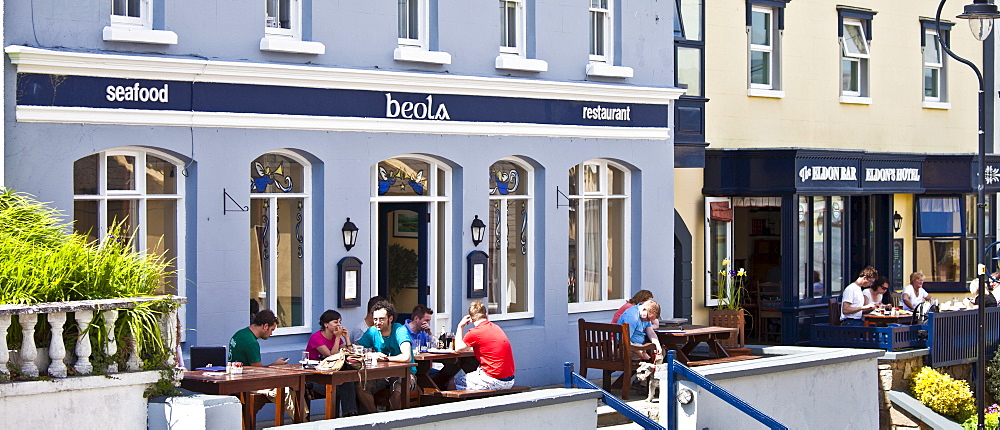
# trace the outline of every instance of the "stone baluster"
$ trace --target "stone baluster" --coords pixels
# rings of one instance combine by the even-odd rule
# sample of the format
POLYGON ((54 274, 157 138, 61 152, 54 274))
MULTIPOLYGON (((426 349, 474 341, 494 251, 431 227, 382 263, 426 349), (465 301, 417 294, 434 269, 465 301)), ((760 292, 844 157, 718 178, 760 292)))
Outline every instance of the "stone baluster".
MULTIPOLYGON (((137 350, 136 333, 130 332, 125 335, 128 345, 128 355, 125 363, 127 371, 136 371, 140 369, 141 365, 140 359, 137 350)), ((125 330, 129 330, 128 325, 125 330)))
POLYGON ((37 314, 19 314, 18 319, 23 332, 22 345, 20 349, 21 369, 23 375, 30 377, 35 377, 39 376, 39 371, 34 361, 37 357, 37 350, 34 337, 35 330, 35 326, 37 322, 37 314))
MULTIPOLYGON (((108 340, 104 349, 108 357, 113 357, 117 351, 117 342, 115 336, 115 324, 118 317, 118 310, 106 310, 102 313, 106 324, 105 325, 108 331, 107 336, 108 340)), ((118 373, 118 364, 112 359, 106 370, 109 373, 118 373)))
POLYGON ((67 367, 64 362, 66 351, 63 339, 63 332, 66 319, 66 313, 62 312, 52 313, 47 315, 47 320, 50 326, 51 336, 49 351, 50 364, 48 367, 48 374, 53 377, 62 378, 67 377, 67 367))
POLYGON ((91 348, 89 333, 87 331, 93 318, 93 311, 74 311, 76 321, 80 332, 75 351, 77 358, 74 368, 79 374, 88 374, 92 372, 93 368, 90 362, 91 348))
POLYGON ((173 368, 177 364, 175 356, 177 345, 177 315, 176 310, 171 310, 164 314, 160 322, 161 328, 161 332, 165 345, 169 352, 169 353, 164 364, 169 368, 173 368))
POLYGON ((9 371, 6 364, 9 362, 9 353, 6 338, 7 340, 8 329, 11 323, 11 319, 9 315, 0 315, 0 376, 7 378, 9 375, 9 371))

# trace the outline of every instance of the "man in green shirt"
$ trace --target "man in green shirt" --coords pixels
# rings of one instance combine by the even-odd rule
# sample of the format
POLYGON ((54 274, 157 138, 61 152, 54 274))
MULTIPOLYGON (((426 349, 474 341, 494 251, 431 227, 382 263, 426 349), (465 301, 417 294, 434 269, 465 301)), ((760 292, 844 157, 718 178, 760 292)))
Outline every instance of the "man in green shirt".
MULTIPOLYGON (((257 313, 250 325, 236 332, 232 337, 229 344, 228 357, 228 362, 240 362, 245 365, 262 367, 259 344, 257 339, 268 339, 276 328, 278 321, 272 310, 264 309, 257 313)), ((279 365, 288 363, 286 359, 280 358, 270 365, 279 365)))

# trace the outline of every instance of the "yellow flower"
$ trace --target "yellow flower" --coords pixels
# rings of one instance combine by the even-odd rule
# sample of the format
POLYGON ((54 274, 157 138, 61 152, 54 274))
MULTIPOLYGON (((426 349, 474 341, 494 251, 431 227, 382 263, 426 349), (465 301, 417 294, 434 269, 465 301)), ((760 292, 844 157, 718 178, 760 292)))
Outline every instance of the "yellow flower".
POLYGON ((730 263, 729 259, 725 259, 722 261, 722 265, 724 266, 728 266, 730 263))
POLYGON ((736 276, 740 277, 744 277, 748 275, 747 274, 744 268, 740 268, 736 275, 736 276))

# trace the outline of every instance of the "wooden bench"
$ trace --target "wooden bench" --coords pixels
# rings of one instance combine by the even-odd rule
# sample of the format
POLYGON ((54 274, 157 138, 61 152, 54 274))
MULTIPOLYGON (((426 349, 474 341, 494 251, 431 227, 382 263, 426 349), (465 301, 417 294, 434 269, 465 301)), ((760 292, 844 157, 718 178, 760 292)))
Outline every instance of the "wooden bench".
POLYGON ((426 389, 421 397, 420 405, 426 405, 457 401, 484 398, 502 395, 519 393, 528 391, 532 388, 528 386, 513 386, 512 388, 499 390, 458 390, 436 391, 431 392, 426 389))
POLYGON ((728 357, 711 359, 699 360, 693 360, 688 362, 687 366, 691 367, 715 364, 733 362, 743 361, 752 359, 761 358, 760 356, 742 355, 737 356, 732 356, 728 357))
POLYGON ((580 366, 579 374, 586 379, 588 368, 600 369, 603 371, 602 386, 605 391, 609 391, 614 387, 620 387, 622 391, 622 400, 628 400, 631 378, 641 361, 633 359, 633 351, 641 350, 651 354, 655 351, 655 345, 648 343, 638 346, 633 346, 629 340, 630 334, 628 323, 618 324, 588 322, 580 318, 578 324, 579 332, 580 366), (612 372, 623 372, 613 385, 611 382, 612 372))

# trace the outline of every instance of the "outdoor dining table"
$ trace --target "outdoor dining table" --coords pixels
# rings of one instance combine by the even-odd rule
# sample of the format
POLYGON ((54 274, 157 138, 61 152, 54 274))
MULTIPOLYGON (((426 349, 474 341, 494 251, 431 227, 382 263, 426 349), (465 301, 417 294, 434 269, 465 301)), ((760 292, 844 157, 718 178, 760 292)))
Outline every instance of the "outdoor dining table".
MULTIPOLYGON (((407 373, 417 364, 381 361, 377 362, 376 366, 360 370, 351 369, 331 370, 318 370, 314 368, 306 368, 301 364, 291 364, 272 366, 282 370, 294 372, 304 376, 306 381, 325 385, 326 408, 325 412, 327 419, 337 418, 337 403, 336 386, 346 382, 358 382, 393 377, 398 377, 403 381, 407 381, 407 373)), ((400 401, 400 408, 406 408, 408 402, 400 401)))
POLYGON ((690 360, 689 355, 699 343, 707 344, 711 352, 718 358, 726 358, 730 355, 718 341, 726 339, 739 331, 735 328, 720 327, 714 326, 683 325, 678 329, 659 329, 655 331, 662 347, 672 349, 677 352, 676 359, 686 365, 690 360))
POLYGON ((912 324, 914 315, 910 312, 905 314, 890 315, 872 314, 868 314, 864 315, 865 326, 870 327, 884 327, 890 324, 912 324))
MULTIPOLYGON (((243 373, 233 374, 226 374, 222 372, 194 371, 186 371, 181 382, 181 387, 191 391, 216 395, 231 395, 238 394, 242 403, 243 417, 243 429, 248 430, 256 430, 256 414, 250 402, 250 397, 254 391, 269 389, 276 389, 275 404, 275 418, 274 422, 276 426, 283 425, 284 405, 284 391, 287 386, 296 393, 298 405, 304 405, 305 374, 271 367, 244 366, 243 373)), ((305 421, 305 415, 302 407, 296 407, 294 421, 300 423, 305 421)))
POLYGON ((418 386, 422 389, 434 391, 446 390, 448 381, 437 377, 437 380, 429 375, 433 362, 437 362, 441 363, 446 367, 437 374, 442 375, 454 375, 461 366, 464 358, 466 360, 470 357, 474 358, 475 354, 472 350, 456 352, 452 350, 447 351, 425 352, 421 352, 415 355, 417 366, 416 376, 418 386))

